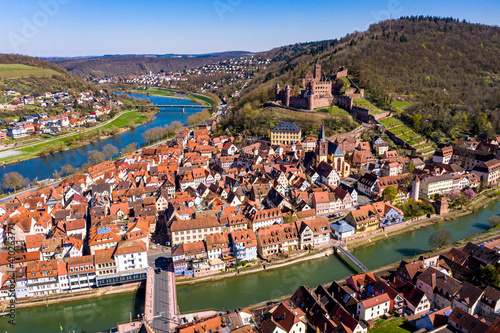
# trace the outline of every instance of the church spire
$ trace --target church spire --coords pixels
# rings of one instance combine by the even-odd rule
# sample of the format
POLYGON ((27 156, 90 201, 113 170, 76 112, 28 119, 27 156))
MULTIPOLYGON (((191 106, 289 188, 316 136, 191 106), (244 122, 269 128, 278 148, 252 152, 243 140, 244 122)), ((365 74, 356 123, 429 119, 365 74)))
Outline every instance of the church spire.
POLYGON ((320 142, 325 142, 326 140, 325 133, 324 124, 322 121, 322 128, 321 133, 319 139, 320 142))

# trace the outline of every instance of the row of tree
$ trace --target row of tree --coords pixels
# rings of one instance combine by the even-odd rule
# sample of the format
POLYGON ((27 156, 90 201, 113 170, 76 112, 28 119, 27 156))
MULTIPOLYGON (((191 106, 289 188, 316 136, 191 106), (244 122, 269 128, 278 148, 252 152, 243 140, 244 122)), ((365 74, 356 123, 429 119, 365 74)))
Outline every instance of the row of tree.
POLYGON ((169 125, 161 126, 149 129, 144 132, 142 136, 145 142, 149 144, 156 142, 174 135, 185 127, 178 121, 174 121, 169 125))

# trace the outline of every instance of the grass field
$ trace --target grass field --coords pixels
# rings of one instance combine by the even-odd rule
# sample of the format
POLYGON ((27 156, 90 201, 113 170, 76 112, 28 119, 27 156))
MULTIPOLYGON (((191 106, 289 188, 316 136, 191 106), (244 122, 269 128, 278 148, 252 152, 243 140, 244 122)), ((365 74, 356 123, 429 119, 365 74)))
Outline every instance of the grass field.
POLYGON ((133 93, 140 94, 146 94, 162 96, 166 97, 170 97, 174 96, 174 93, 173 92, 161 89, 153 88, 148 88, 147 90, 137 89, 129 90, 133 93))
POLYGON ((418 135, 418 134, 412 131, 410 131, 406 133, 401 135, 398 135, 398 137, 405 141, 408 140, 412 140, 417 139, 418 135))
POLYGON ((398 113, 402 113, 403 112, 414 103, 406 102, 392 102, 391 104, 398 113))
POLYGON ((404 125, 401 121, 397 119, 392 117, 388 117, 388 118, 381 119, 379 122, 387 128, 389 128, 398 125, 404 125))
POLYGON ((207 97, 198 95, 190 94, 187 95, 188 98, 198 100, 203 102, 208 105, 213 106, 214 102, 213 100, 207 97))
POLYGON ((426 141, 422 138, 417 138, 419 139, 414 139, 409 141, 408 144, 413 147, 411 148, 417 149, 427 145, 425 142, 426 141))
POLYGON ((313 110, 317 112, 321 112, 328 113, 338 115, 349 115, 349 112, 337 106, 332 106, 334 107, 324 107, 313 110))
POLYGON ((46 69, 20 64, 0 64, 0 79, 9 79, 25 77, 34 76, 42 76, 63 75, 58 72, 51 69, 46 69))
POLYGON ((387 112, 377 107, 365 99, 363 98, 357 98, 353 100, 353 105, 367 109, 368 109, 370 114, 376 114, 385 112, 387 112))
POLYGON ((133 111, 131 112, 125 113, 111 122, 101 127, 102 129, 115 127, 121 128, 125 127, 132 121, 137 125, 146 121, 147 117, 141 113, 137 111, 133 111))
POLYGON ((376 321, 375 328, 371 329, 369 333, 380 333, 403 332, 414 332, 415 328, 404 319, 402 318, 395 318, 390 320, 386 320, 380 319, 376 321))
POLYGON ((308 112, 294 111, 281 108, 267 108, 254 116, 267 125, 264 127, 272 128, 282 121, 287 122, 293 122, 302 128, 302 135, 307 136, 312 134, 316 135, 320 133, 322 121, 324 123, 327 131, 327 135, 331 135, 345 132, 353 129, 359 126, 359 124, 351 120, 349 124, 350 128, 341 128, 329 127, 329 124, 337 122, 341 122, 341 118, 325 112, 308 112))

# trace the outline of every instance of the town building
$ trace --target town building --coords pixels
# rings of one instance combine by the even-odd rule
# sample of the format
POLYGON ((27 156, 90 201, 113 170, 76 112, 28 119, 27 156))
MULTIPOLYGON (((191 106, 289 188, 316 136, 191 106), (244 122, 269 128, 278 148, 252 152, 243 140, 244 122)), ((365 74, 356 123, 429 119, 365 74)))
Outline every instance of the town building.
POLYGON ((293 143, 299 142, 301 139, 301 129, 295 123, 291 122, 279 122, 271 131, 271 145, 278 145, 283 144, 287 145, 293 143))

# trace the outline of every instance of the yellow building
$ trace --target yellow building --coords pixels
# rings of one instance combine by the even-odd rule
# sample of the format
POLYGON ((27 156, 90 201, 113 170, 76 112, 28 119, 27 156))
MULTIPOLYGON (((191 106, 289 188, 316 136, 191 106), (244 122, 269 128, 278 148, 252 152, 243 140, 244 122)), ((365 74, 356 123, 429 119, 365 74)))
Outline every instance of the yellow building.
POLYGON ((271 130, 271 144, 274 145, 285 144, 287 145, 301 140, 301 129, 295 123, 291 122, 281 122, 271 130))

